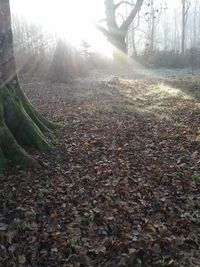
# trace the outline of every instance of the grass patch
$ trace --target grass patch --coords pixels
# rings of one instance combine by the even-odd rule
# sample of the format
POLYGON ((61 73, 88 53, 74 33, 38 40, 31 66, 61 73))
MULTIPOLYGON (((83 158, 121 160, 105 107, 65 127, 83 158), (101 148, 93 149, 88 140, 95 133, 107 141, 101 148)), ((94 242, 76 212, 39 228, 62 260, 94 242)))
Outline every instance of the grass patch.
POLYGON ((91 129, 91 132, 98 133, 104 132, 104 130, 106 129, 102 128, 95 127, 91 129))
POLYGON ((166 114, 160 114, 162 115, 157 115, 158 120, 160 120, 162 122, 167 122, 171 124, 173 123, 173 119, 169 116, 166 114))
POLYGON ((14 221, 14 225, 17 230, 21 230, 25 228, 24 222, 21 220, 17 218, 15 218, 14 221))
POLYGON ((160 102, 162 100, 167 100, 173 98, 186 99, 192 99, 192 97, 188 94, 182 91, 181 89, 169 86, 170 85, 162 84, 159 84, 149 87, 149 90, 145 93, 137 96, 136 99, 145 101, 151 99, 151 101, 159 101, 161 104, 162 107, 162 102, 160 102))
POLYGON ((128 104, 118 103, 120 104, 116 103, 118 104, 112 104, 110 107, 111 110, 119 114, 120 115, 124 115, 125 113, 129 113, 135 116, 139 117, 143 117, 147 114, 143 110, 139 108, 134 105, 128 104))
POLYGON ((200 175, 194 175, 191 177, 194 182, 200 182, 200 175))
POLYGON ((72 249, 78 242, 78 241, 77 237, 73 237, 69 239, 68 240, 68 244, 72 249))
POLYGON ((10 190, 9 192, 5 192, 4 195, 4 197, 5 201, 8 201, 12 199, 13 198, 13 194, 10 190))
POLYGON ((48 189, 44 188, 40 188, 37 193, 37 199, 40 200, 44 199, 47 195, 49 191, 48 189))
POLYGON ((198 100, 200 97, 200 90, 199 92, 200 84, 200 80, 199 76, 190 76, 184 75, 186 76, 182 76, 181 78, 170 81, 169 82, 171 85, 177 88, 183 92, 184 94, 188 95, 188 98, 193 99, 197 98, 198 100))
POLYGON ((194 139, 195 142, 200 142, 200 135, 198 134, 194 139))
POLYGON ((93 213, 88 214, 90 213, 86 214, 82 216, 78 216, 76 219, 76 223, 79 225, 87 225, 91 222, 94 222, 95 220, 95 214, 93 213))

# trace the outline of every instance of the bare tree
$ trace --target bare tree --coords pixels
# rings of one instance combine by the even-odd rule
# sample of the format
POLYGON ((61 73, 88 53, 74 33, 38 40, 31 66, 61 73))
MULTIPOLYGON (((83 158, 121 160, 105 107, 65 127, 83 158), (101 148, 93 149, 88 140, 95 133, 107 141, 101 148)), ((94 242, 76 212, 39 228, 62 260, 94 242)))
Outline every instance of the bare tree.
POLYGON ((181 0, 182 4, 182 30, 181 47, 181 53, 184 54, 185 52, 185 47, 186 31, 186 25, 188 17, 189 7, 190 9, 191 1, 189 0, 181 0))
POLYGON ((155 24, 156 16, 156 12, 158 12, 158 9, 155 10, 154 5, 154 0, 150 0, 149 2, 150 10, 149 14, 150 16, 149 20, 150 36, 150 48, 153 52, 154 47, 155 31, 155 24))
POLYGON ((148 10, 145 14, 145 19, 148 23, 148 34, 147 36, 149 40, 149 47, 152 52, 154 50, 156 33, 158 24, 160 23, 160 20, 161 16, 167 8, 166 0, 158 3, 157 4, 155 0, 149 0, 147 3, 147 4, 149 11, 148 10))
POLYGON ((197 35, 197 12, 198 4, 198 0, 194 0, 194 7, 193 22, 193 45, 194 49, 196 47, 197 35))
POLYGON ((105 13, 106 17, 105 20, 107 25, 107 29, 98 24, 97 26, 98 28, 107 38, 114 46, 125 53, 127 53, 126 36, 129 28, 132 22, 141 8, 144 0, 137 0, 135 5, 134 3, 131 10, 129 14, 125 20, 123 21, 121 25, 118 25, 116 18, 116 12, 119 7, 123 4, 128 4, 132 5, 132 3, 127 1, 121 1, 115 5, 114 0, 105 0, 105 13))

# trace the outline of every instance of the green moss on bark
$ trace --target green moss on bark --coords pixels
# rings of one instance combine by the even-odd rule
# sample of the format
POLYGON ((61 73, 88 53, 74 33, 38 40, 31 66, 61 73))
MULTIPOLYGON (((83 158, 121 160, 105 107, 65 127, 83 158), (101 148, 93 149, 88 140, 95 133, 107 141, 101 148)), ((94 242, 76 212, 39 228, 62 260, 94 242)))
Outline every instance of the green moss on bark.
POLYGON ((35 167, 38 166, 37 162, 30 156, 26 153, 24 149, 16 142, 14 137, 9 130, 7 126, 3 123, 2 123, 0 127, 0 141, 1 139, 0 146, 0 156, 1 166, 0 170, 2 171, 5 167, 7 162, 11 162, 13 164, 19 164, 23 166, 31 166, 35 167))
POLYGON ((34 108, 28 98, 27 98, 19 84, 18 79, 17 80, 16 93, 18 97, 19 97, 24 108, 33 121, 35 122, 42 132, 50 132, 50 128, 52 130, 57 128, 57 125, 47 119, 34 108))
POLYGON ((5 168, 6 164, 6 160, 2 150, 0 147, 0 172, 2 172, 5 168))
POLYGON ((11 87, 10 85, 4 86, 0 86, 0 173, 4 169, 8 162, 10 162, 13 164, 19 164, 23 166, 23 167, 28 166, 36 167, 38 164, 32 157, 27 154, 23 147, 33 147, 41 151, 44 151, 52 147, 46 139, 43 133, 44 132, 52 133, 47 126, 42 123, 37 115, 34 111, 34 109, 26 97, 21 88, 22 94, 17 94, 18 88, 13 87, 14 82, 11 87))
POLYGON ((19 144, 34 147, 42 151, 46 150, 50 147, 44 136, 38 127, 29 116, 26 112, 21 103, 20 100, 15 97, 13 97, 9 95, 6 99, 6 104, 4 109, 5 115, 5 120, 6 124, 12 133, 15 137, 19 144))

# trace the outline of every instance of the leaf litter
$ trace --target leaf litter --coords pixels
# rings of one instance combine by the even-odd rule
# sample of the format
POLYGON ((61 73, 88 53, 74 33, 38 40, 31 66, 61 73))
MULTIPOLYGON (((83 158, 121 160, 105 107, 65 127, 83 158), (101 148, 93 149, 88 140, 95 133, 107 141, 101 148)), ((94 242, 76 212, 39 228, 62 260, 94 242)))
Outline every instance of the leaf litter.
POLYGON ((200 144, 198 140, 200 112, 198 98, 187 97, 180 87, 170 95, 169 85, 153 80, 133 80, 119 77, 100 79, 96 78, 76 80, 71 84, 50 84, 33 77, 31 82, 25 77, 23 81, 26 92, 36 107, 45 115, 57 121, 61 121, 64 127, 55 133, 58 142, 53 150, 44 155, 30 149, 43 168, 35 170, 22 170, 18 167, 9 169, 1 178, 0 199, 0 267, 21 266, 70 266, 102 266, 107 267, 122 266, 152 267, 165 266, 200 266, 200 179, 200 144))

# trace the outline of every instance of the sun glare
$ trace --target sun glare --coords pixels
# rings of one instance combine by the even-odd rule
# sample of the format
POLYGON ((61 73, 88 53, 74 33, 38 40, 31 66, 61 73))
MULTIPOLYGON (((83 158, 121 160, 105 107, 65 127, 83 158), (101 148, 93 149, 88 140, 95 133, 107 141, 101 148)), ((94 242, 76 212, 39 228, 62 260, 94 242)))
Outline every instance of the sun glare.
POLYGON ((30 24, 35 24, 39 25, 44 28, 44 30, 52 34, 52 35, 56 35, 68 41, 78 48, 83 40, 91 44, 93 49, 98 52, 110 58, 112 54, 112 51, 111 47, 102 34, 94 27, 93 20, 103 17, 103 7, 102 3, 100 4, 101 1, 95 0, 79 0, 75 1, 71 0, 28 0, 11 0, 11 5, 12 13, 24 20, 30 24))

